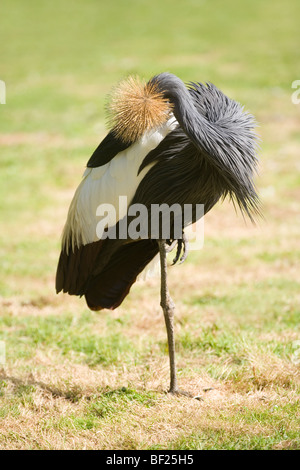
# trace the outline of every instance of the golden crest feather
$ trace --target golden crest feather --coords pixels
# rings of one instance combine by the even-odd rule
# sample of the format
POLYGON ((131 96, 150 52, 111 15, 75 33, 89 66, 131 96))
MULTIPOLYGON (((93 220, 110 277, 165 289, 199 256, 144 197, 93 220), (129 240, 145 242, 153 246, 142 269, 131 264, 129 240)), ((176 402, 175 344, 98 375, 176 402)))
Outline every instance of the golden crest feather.
POLYGON ((117 137, 126 143, 135 143, 147 131, 157 128, 163 124, 169 119, 172 107, 168 100, 163 97, 156 84, 150 81, 147 83, 142 81, 139 77, 129 76, 128 78, 120 82, 113 90, 111 94, 108 98, 108 102, 106 108, 109 126, 117 137))

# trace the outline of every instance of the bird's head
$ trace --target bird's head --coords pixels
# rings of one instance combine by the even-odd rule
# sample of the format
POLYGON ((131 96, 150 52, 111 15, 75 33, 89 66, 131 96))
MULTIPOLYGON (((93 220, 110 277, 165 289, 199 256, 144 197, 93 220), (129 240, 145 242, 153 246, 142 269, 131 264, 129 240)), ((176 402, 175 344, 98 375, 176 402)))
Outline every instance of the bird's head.
POLYGON ((159 127, 169 119, 172 107, 167 97, 166 98, 158 85, 158 82, 154 81, 144 82, 137 77, 131 76, 120 82, 113 90, 109 98, 107 106, 108 120, 109 125, 115 135, 124 142, 130 144, 136 142, 147 131, 159 127))

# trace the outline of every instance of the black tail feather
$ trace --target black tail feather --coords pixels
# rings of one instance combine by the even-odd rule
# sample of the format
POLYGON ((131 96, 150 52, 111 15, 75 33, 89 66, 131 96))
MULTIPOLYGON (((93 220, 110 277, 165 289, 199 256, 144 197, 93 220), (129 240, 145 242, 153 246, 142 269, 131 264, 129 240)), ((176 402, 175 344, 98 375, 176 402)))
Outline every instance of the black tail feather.
POLYGON ((158 242, 148 239, 134 242, 124 245, 115 252, 111 258, 109 263, 105 269, 91 280, 85 295, 86 301, 90 309, 95 310, 99 310, 104 308, 111 309, 117 308, 122 302, 129 292, 132 285, 136 280, 137 277, 158 252, 158 242))

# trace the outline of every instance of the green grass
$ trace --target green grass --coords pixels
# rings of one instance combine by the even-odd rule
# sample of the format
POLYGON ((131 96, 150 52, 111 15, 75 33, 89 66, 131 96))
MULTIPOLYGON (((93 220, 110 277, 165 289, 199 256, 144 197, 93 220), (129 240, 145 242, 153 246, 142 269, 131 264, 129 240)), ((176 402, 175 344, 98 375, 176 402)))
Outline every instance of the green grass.
POLYGON ((6 345, 6 362, 0 366, 0 449, 300 449, 299 420, 300 302, 299 247, 300 227, 299 106, 291 103, 291 83, 300 77, 299 21, 300 5, 297 0, 282 1, 255 0, 251 2, 189 0, 185 2, 135 0, 107 2, 88 0, 71 1, 3 0, 1 4, 0 53, 0 79, 6 82, 6 105, 0 105, 0 264, 0 339, 6 345), (54 281, 62 229, 70 201, 88 159, 106 132, 104 107, 106 96, 121 78, 131 73, 147 78, 166 69, 186 80, 212 81, 231 97, 239 101, 256 116, 262 140, 260 156, 261 166, 257 184, 262 199, 264 218, 254 228, 226 204, 217 206, 206 218, 204 250, 192 252, 184 265, 169 269, 170 290, 176 304, 176 347, 180 385, 198 396, 199 401, 165 395, 169 378, 166 335, 159 303, 159 280, 137 285, 117 311, 89 312, 83 299, 54 294, 54 281))

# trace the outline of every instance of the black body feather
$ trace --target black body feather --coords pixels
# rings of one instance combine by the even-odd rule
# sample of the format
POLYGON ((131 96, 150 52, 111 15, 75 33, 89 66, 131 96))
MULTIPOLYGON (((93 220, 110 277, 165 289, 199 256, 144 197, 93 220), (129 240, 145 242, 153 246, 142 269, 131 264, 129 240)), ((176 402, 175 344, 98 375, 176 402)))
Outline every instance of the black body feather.
MULTIPOLYGON (((166 98, 172 103, 174 114, 179 124, 177 128, 166 136, 157 147, 146 156, 139 171, 154 163, 139 184, 131 204, 144 204, 148 209, 153 204, 192 204, 194 208, 198 204, 204 204, 204 212, 207 213, 220 199, 228 195, 252 221, 259 212, 259 199, 253 182, 257 166, 256 148, 257 140, 254 130, 255 124, 252 116, 244 111, 240 105, 227 97, 212 84, 191 83, 186 88, 182 81, 170 74, 162 74, 153 78, 166 98)), ((57 274, 57 291, 63 290, 71 294, 84 295, 90 308, 97 310, 104 308, 116 308, 124 299, 137 276, 158 252, 157 240, 107 240, 99 241, 69 253, 62 251, 57 274)), ((101 166, 109 161, 119 152, 125 149, 126 145, 109 133, 88 162, 89 167, 101 166)), ((191 222, 196 222, 196 213, 194 209, 191 222)))
POLYGON ((116 137, 113 132, 109 132, 103 140, 96 149, 90 158, 87 164, 87 167, 94 168, 102 166, 106 164, 110 161, 119 153, 125 150, 131 145, 124 142, 119 138, 116 137))

